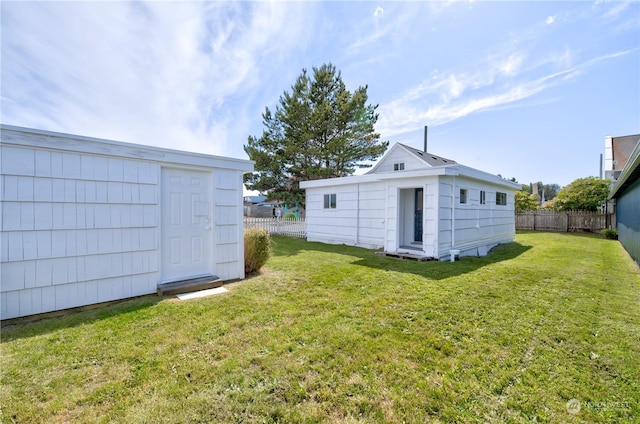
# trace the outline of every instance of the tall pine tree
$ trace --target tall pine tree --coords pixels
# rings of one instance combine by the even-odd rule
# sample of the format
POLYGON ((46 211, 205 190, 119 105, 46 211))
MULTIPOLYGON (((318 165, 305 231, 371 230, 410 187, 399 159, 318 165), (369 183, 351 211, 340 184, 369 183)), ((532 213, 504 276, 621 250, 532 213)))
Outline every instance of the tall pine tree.
POLYGON ((314 67, 311 79, 304 68, 289 92, 285 91, 280 97, 274 113, 267 107, 262 115, 264 128, 261 138, 250 136, 244 150, 255 163, 255 173, 244 176, 247 188, 267 194, 270 199, 281 199, 291 204, 296 203, 304 204, 304 192, 299 186, 301 181, 347 176, 353 174, 357 168, 364 168, 372 166, 366 161, 373 161, 382 155, 388 147, 388 141, 380 141, 380 135, 375 132, 374 125, 378 118, 377 105, 368 105, 367 86, 360 87, 352 93, 347 90, 339 72, 333 64, 325 64, 318 68, 314 67))

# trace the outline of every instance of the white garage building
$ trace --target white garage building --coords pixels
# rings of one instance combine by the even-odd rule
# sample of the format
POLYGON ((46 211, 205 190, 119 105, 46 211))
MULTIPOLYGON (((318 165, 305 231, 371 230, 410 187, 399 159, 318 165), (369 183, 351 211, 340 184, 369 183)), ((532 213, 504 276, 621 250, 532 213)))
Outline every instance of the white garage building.
POLYGON ((248 161, 17 127, 1 125, 0 172, 1 215, 0 318, 7 319, 154 293, 162 283, 199 277, 218 277, 222 280, 244 278, 243 235, 243 173, 253 171, 253 163, 248 161))

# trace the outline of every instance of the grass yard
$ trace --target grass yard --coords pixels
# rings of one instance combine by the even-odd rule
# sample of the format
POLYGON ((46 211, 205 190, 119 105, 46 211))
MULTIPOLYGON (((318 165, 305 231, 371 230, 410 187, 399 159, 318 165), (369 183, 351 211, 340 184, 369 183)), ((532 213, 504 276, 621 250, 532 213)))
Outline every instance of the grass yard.
POLYGON ((274 254, 261 275, 228 286, 230 293, 186 302, 149 296, 100 309, 2 328, 0 401, 2 422, 169 422, 418 422, 639 422, 640 414, 640 272, 618 242, 590 236, 546 233, 519 233, 515 243, 502 246, 485 258, 464 258, 459 262, 411 262, 379 257, 369 250, 312 243, 294 239, 274 238, 274 254))

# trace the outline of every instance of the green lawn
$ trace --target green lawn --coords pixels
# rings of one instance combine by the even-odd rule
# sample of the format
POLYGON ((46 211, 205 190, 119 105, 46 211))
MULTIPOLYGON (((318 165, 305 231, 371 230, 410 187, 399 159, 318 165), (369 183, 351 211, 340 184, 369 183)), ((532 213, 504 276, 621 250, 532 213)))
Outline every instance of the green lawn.
POLYGON ((640 271, 617 242, 590 236, 546 233, 520 233, 514 243, 500 247, 485 258, 464 258, 458 262, 411 262, 379 257, 369 250, 275 238, 274 254, 261 275, 228 286, 230 293, 186 302, 149 296, 108 307, 30 323, 3 327, 1 351, 1 422, 364 422, 638 422, 640 415, 640 271))

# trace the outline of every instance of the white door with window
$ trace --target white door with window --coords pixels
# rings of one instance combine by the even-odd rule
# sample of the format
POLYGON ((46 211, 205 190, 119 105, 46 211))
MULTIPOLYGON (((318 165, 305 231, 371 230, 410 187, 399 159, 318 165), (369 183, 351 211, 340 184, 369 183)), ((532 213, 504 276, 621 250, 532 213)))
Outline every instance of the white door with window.
POLYGON ((163 282, 180 280, 212 273, 213 262, 212 245, 212 178, 210 173, 182 169, 162 168, 161 226, 161 269, 163 282))

